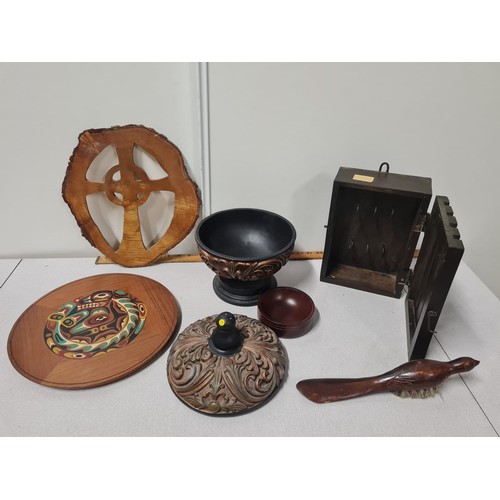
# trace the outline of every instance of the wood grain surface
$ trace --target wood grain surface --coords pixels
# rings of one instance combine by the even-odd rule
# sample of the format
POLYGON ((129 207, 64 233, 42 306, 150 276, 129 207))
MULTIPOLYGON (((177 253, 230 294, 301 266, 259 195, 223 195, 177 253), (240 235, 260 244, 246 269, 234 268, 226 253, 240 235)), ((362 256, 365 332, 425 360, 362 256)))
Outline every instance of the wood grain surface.
POLYGON ((179 149, 165 137, 152 129, 138 125, 120 126, 105 129, 90 129, 80 133, 79 142, 70 159, 62 189, 64 199, 69 206, 81 230, 83 236, 96 248, 114 262, 127 267, 136 267, 151 264, 185 238, 194 226, 199 214, 201 203, 197 185, 189 176, 179 149), (166 231, 155 244, 147 248, 142 237, 139 207, 147 202, 150 194, 155 191, 167 191, 175 193, 172 221, 166 231), (110 203, 123 207, 124 211, 123 236, 118 248, 114 249, 106 240, 91 215, 87 202, 87 196, 103 192, 110 203), (116 148, 119 163, 107 172, 102 182, 88 181, 87 172, 93 161, 109 144, 116 148), (166 175, 159 179, 150 179, 146 173, 134 160, 134 149, 136 145, 155 158, 166 175))
MULTIPOLYGON (((203 261, 198 253, 196 254, 169 254, 161 256, 155 263, 176 263, 199 262, 203 261)), ((289 259, 292 260, 298 260, 321 259, 323 258, 323 252, 313 251, 304 251, 302 252, 292 252, 289 259)), ((99 256, 96 260, 96 264, 113 264, 112 260, 105 256, 99 256)))
POLYGON ((54 290, 36 301, 21 315, 11 330, 8 342, 8 355, 13 366, 25 377, 40 384, 53 387, 70 389, 91 388, 119 380, 137 371, 153 360, 165 346, 178 326, 179 310, 176 300, 169 290, 154 280, 141 276, 124 273, 92 276, 72 282, 54 290), (139 301, 145 304, 147 312, 143 327, 136 337, 126 345, 93 357, 82 359, 69 359, 53 353, 45 342, 44 330, 48 317, 66 303, 80 297, 85 297, 99 290, 124 290, 139 301))

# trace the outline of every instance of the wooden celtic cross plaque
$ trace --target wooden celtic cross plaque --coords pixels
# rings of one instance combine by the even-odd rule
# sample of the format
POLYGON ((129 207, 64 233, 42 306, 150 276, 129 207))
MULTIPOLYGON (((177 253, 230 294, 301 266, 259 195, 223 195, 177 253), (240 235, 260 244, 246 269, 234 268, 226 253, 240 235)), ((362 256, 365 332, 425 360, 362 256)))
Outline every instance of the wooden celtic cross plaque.
POLYGON ((185 238, 192 229, 198 217, 201 203, 197 186, 188 174, 179 149, 165 137, 152 129, 135 125, 129 125, 102 129, 90 129, 80 133, 79 142, 70 159, 63 185, 63 197, 75 217, 84 237, 95 247, 114 262, 128 267, 143 266, 154 262, 185 238), (138 208, 146 202, 153 191, 166 191, 173 192, 175 196, 173 218, 166 232, 149 248, 144 245, 138 208), (91 215, 86 197, 96 193, 104 193, 109 202, 124 209, 123 236, 117 249, 113 248, 104 237, 91 215), (87 173, 94 159, 110 144, 115 147, 119 163, 107 171, 102 182, 88 180, 87 173), (133 151, 136 144, 154 158, 166 175, 154 180, 150 179, 144 169, 134 162, 133 151))

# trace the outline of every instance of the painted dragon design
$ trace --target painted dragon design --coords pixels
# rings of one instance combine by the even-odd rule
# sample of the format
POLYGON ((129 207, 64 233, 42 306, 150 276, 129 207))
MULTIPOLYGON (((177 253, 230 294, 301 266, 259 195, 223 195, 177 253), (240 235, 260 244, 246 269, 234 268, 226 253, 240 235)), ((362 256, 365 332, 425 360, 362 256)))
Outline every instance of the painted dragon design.
POLYGON ((144 304, 138 301, 126 292, 121 290, 101 290, 84 297, 77 298, 63 305, 55 312, 49 315, 44 330, 44 336, 46 344, 54 354, 73 359, 82 359, 103 354, 112 350, 125 346, 137 336, 143 328, 146 317, 146 309, 144 304))

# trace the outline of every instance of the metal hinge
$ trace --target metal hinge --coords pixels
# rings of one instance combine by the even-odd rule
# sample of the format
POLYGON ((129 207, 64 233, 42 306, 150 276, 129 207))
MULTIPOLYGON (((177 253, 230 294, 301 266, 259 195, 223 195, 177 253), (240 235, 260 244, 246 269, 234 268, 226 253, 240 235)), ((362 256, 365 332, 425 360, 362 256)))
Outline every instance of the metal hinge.
POLYGON ((433 319, 438 317, 438 316, 437 312, 433 311, 434 310, 429 310, 427 314, 427 328, 429 332, 435 335, 437 335, 437 331, 434 329, 437 322, 437 320, 433 319), (434 324, 434 328, 431 326, 431 322, 435 323, 434 324))
POLYGON ((427 213, 419 213, 416 218, 416 222, 415 224, 414 231, 421 232, 425 231, 425 228, 427 224, 429 218, 429 214, 427 213))
POLYGON ((405 286, 409 286, 413 278, 413 270, 411 269, 407 269, 403 270, 400 280, 400 284, 401 283, 405 286))

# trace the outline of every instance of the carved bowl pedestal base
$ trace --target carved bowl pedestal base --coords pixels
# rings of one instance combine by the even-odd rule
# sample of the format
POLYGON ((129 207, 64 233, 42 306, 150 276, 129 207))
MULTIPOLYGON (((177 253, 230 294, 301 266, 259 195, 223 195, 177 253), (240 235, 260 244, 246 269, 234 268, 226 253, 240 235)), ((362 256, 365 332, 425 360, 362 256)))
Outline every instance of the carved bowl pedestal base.
POLYGON ((214 353, 209 346, 209 339, 216 327, 215 315, 192 323, 181 333, 171 347, 167 362, 167 372, 168 380, 173 391, 182 401, 192 408, 205 414, 220 415, 229 415, 249 411, 268 401, 279 388, 286 374, 287 368, 287 358, 285 350, 275 333, 259 321, 242 315, 236 315, 236 325, 244 339, 243 347, 236 354, 229 356, 221 356, 214 353))
POLYGON ((199 224, 195 235, 200 256, 205 263, 217 276, 213 283, 215 293, 223 300, 231 304, 242 306, 256 305, 260 294, 277 285, 273 275, 279 271, 288 261, 294 247, 296 232, 292 224, 280 215, 265 210, 246 208, 237 208, 217 212, 203 219, 199 224))
POLYGON ((274 276, 255 281, 248 281, 244 282, 236 280, 222 278, 216 275, 213 281, 213 288, 217 296, 227 303, 240 306, 252 306, 257 304, 261 294, 266 291, 277 286, 277 282, 274 276))

